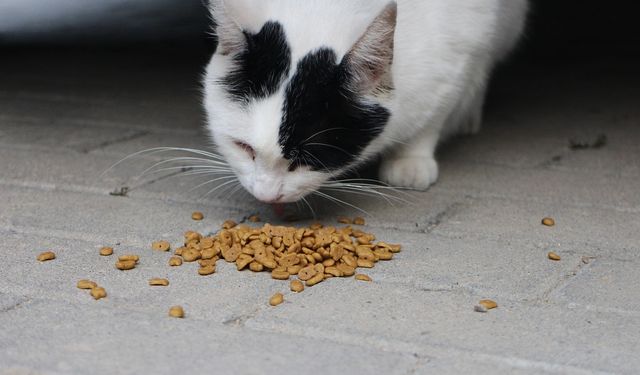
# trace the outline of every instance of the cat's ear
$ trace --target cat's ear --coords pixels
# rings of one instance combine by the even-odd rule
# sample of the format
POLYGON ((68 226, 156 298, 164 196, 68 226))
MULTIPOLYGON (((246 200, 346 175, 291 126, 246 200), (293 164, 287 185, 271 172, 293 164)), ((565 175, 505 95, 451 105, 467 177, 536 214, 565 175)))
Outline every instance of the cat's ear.
POLYGON ((394 39, 397 20, 397 5, 395 1, 391 1, 382 11, 369 26, 366 31, 354 45, 344 58, 341 64, 345 67, 350 74, 349 83, 350 89, 357 92, 370 92, 378 87, 389 73, 393 61, 394 49, 394 39))
POLYGON ((215 33, 218 43, 218 50, 221 55, 231 55, 243 50, 246 44, 246 40, 242 28, 238 23, 233 14, 233 9, 229 1, 221 0, 210 0, 210 10, 216 26, 215 33))

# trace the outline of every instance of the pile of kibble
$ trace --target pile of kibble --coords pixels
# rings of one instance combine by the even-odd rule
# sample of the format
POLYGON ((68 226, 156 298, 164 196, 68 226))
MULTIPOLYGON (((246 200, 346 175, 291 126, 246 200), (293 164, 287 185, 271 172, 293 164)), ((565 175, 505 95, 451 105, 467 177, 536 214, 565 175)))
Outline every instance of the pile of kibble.
MULTIPOLYGON (((373 234, 348 226, 340 228, 318 224, 300 228, 266 224, 259 228, 237 224, 230 220, 224 223, 221 230, 215 235, 208 236, 192 231, 185 232, 184 245, 174 250, 174 255, 169 260, 169 266, 179 266, 186 262, 198 262, 200 266, 198 273, 204 276, 213 274, 216 269, 216 262, 221 259, 234 264, 239 272, 246 269, 256 272, 270 272, 272 278, 280 280, 291 280, 290 289, 295 292, 302 292, 305 286, 313 286, 329 278, 355 276, 358 280, 371 281, 370 277, 356 272, 358 268, 373 268, 378 261, 392 260, 394 253, 401 251, 401 246, 378 241, 373 234)), ((160 251, 170 251, 170 245, 166 240, 152 243, 152 249, 160 251)), ((282 302, 282 294, 277 294, 270 299, 270 304, 276 305, 282 302)), ((356 218, 355 222, 364 223, 364 219, 356 218)), ((348 220, 341 217, 340 222, 344 223, 348 220)), ((258 221, 255 217, 250 221, 258 221)))

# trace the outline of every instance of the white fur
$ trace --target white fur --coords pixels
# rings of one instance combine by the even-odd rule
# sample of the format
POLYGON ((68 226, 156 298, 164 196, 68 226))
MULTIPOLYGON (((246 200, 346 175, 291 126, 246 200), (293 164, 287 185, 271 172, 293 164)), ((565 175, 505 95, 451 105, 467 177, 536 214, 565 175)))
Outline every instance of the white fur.
MULTIPOLYGON (((495 64, 506 56, 518 40, 523 30, 527 9, 527 0, 398 0, 398 15, 395 33, 393 63, 390 73, 395 91, 376 100, 393 113, 383 133, 368 146, 358 163, 383 152, 385 156, 379 176, 392 185, 425 189, 436 181, 439 170, 433 153, 441 138, 458 132, 473 133, 479 131, 487 82, 495 64)), ((303 169, 289 173, 277 141, 283 100, 283 89, 275 95, 244 109, 229 100, 217 81, 228 73, 232 66, 230 57, 215 53, 208 68, 205 83, 205 105, 209 119, 209 128, 218 147, 238 176, 241 183, 259 199, 266 201, 295 201, 316 189, 332 175, 303 169), (238 139, 254 147, 257 156, 254 162, 230 140, 238 139)), ((321 46, 330 46, 342 60, 384 7, 389 4, 388 0, 233 0, 214 0, 213 16, 222 5, 239 26, 255 33, 269 20, 276 20, 284 26, 293 59, 290 75, 295 74, 295 66, 300 58, 321 46)))

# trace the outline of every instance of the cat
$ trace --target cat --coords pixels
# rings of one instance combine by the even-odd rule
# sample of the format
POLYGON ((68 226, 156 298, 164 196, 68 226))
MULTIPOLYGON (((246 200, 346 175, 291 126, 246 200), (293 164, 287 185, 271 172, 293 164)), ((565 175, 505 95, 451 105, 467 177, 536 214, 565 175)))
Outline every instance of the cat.
POLYGON ((382 154, 379 178, 390 185, 425 190, 437 180, 439 168, 433 154, 439 141, 451 135, 479 132, 488 80, 495 65, 506 57, 516 45, 525 27, 528 4, 525 0, 254 0, 211 0, 210 8, 219 45, 205 71, 203 103, 207 114, 207 125, 217 150, 225 159, 244 188, 261 201, 271 203, 295 202, 349 171, 382 154))

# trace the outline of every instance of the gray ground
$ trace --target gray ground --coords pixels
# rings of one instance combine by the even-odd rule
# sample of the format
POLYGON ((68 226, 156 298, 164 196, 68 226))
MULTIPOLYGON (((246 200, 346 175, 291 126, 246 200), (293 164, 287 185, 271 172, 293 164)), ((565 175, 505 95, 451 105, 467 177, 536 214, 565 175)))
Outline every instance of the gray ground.
MULTIPOLYGON (((132 59, 127 54, 105 62, 99 53, 90 57, 45 53, 4 59, 0 79, 0 218, 2 266, 0 281, 0 374, 287 373, 404 374, 421 373, 561 373, 566 374, 637 373, 640 366, 640 129, 639 84, 628 80, 634 67, 609 69, 597 64, 552 72, 530 68, 496 87, 482 134, 453 141, 441 150, 441 180, 427 192, 415 195, 417 204, 391 207, 381 199, 351 199, 370 213, 367 229, 386 241, 404 243, 404 250, 393 262, 382 263, 368 273, 375 281, 369 284, 350 279, 330 280, 295 296, 287 291, 287 283, 271 280, 268 274, 239 273, 226 264, 212 277, 197 276, 194 264, 171 269, 166 265, 168 254, 151 252, 149 242, 164 238, 177 245, 184 230, 212 231, 228 218, 239 220, 254 211, 275 222, 272 212, 241 195, 199 198, 205 190, 188 192, 198 178, 133 179, 161 156, 155 155, 125 163, 104 177, 99 174, 127 154, 155 146, 204 147, 195 81, 198 70, 179 61, 159 65, 153 56, 132 59), (125 273, 113 269, 114 259, 97 256, 99 246, 114 245, 117 254, 134 253, 143 257, 139 268, 125 273), (110 296, 98 302, 74 286, 77 279, 91 278, 106 288, 110 296), (500 307, 485 314, 472 311, 474 305, 484 297, 496 300, 500 307), (569 148, 570 140, 592 143, 603 133, 608 139, 601 148, 569 148), (169 319, 166 310, 176 303, 185 307, 186 320, 169 319), (165 276, 172 282, 168 288, 148 288, 146 279, 165 276), (286 302, 274 309, 265 302, 275 292, 284 291, 286 302), (41 264, 35 255, 50 248, 58 254, 57 260, 41 264), (558 225, 549 229, 539 224, 542 217, 554 216, 558 225), (207 219, 196 224, 189 216, 196 209, 204 211, 207 219), (131 187, 127 198, 108 194, 121 186, 131 187), (563 256, 559 263, 546 259, 550 249, 563 256)), ((337 207, 321 210, 320 220, 330 224, 338 214, 357 215, 356 210, 337 207)))

